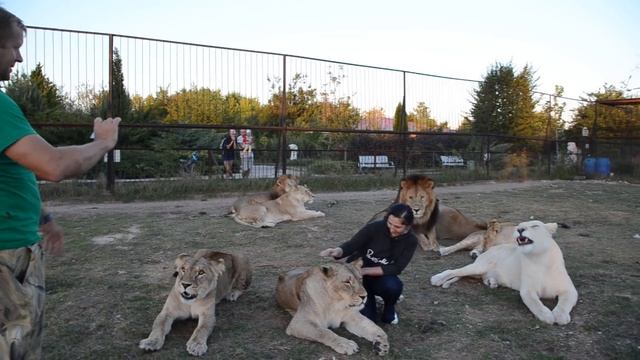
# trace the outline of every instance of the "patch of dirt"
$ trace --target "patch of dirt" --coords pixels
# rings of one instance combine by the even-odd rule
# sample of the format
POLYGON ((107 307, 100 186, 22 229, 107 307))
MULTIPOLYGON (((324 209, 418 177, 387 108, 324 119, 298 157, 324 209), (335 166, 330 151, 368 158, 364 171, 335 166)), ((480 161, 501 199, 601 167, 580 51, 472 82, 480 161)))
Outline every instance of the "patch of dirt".
POLYGON ((95 244, 99 245, 116 244, 123 242, 128 242, 135 238, 140 232, 140 225, 133 225, 127 229, 125 233, 118 233, 110 234, 99 236, 92 237, 90 241, 95 244))
MULTIPOLYGON (((229 209, 237 197, 215 197, 198 200, 156 201, 148 202, 116 203, 86 204, 66 204, 58 202, 49 202, 44 205, 51 211, 61 215, 84 216, 90 216, 97 214, 127 213, 141 211, 147 213, 164 213, 168 216, 177 216, 171 214, 200 212, 212 216, 222 216, 228 213, 229 209)), ((480 193, 527 188, 535 186, 555 184, 555 181, 496 182, 492 181, 462 185, 437 187, 436 191, 438 195, 457 193, 480 193)), ((369 200, 373 202, 385 201, 390 202, 396 197, 396 191, 387 190, 371 192, 329 192, 316 194, 316 201, 329 201, 333 204, 355 200, 369 200)))

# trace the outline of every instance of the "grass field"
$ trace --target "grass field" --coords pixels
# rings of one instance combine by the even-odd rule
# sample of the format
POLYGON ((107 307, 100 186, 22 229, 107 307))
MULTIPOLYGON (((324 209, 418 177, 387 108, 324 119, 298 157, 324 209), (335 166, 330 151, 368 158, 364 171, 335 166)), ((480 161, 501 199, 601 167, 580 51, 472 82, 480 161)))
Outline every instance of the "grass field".
MULTIPOLYGON (((323 345, 287 336, 284 331, 291 317, 275 305, 274 290, 278 274, 293 267, 322 264, 318 251, 348 240, 374 213, 388 205, 395 195, 393 189, 373 192, 320 193, 310 208, 325 212, 327 217, 294 223, 283 223, 272 229, 257 229, 241 226, 223 215, 235 198, 208 198, 159 202, 48 204, 66 233, 66 255, 48 259, 45 341, 44 351, 47 359, 170 359, 189 358, 185 345, 195 326, 195 320, 175 323, 162 350, 148 354, 137 348, 138 341, 146 337, 174 281, 172 265, 177 254, 205 248, 242 252, 251 258, 255 276, 251 288, 236 303, 221 302, 217 309, 217 324, 208 342, 207 359, 376 359, 371 344, 341 329, 336 332, 359 343, 360 352, 351 356, 340 355, 323 345)), ((506 186, 495 184, 436 188, 441 201, 476 218, 520 222, 531 218, 568 223, 571 229, 559 229, 556 239, 563 251, 568 271, 579 293, 578 305, 572 310, 572 322, 565 326, 550 326, 536 320, 521 301, 517 292, 508 288, 489 289, 476 280, 462 280, 448 289, 432 287, 428 279, 435 273, 471 262, 466 251, 443 257, 419 249, 403 275, 406 300, 399 305, 400 325, 384 327, 392 345, 387 359, 640 359, 640 240, 633 237, 640 232, 640 186, 625 183, 590 181, 542 181, 506 186)))

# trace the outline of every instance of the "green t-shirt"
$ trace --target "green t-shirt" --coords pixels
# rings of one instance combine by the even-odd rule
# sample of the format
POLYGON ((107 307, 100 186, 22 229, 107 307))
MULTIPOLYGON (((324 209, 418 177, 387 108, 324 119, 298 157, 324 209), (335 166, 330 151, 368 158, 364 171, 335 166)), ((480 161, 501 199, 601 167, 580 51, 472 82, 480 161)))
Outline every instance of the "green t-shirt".
POLYGON ((21 110, 13 100, 0 90, 0 250, 7 249, 13 249, 31 245, 41 240, 38 232, 41 202, 37 181, 34 173, 5 156, 5 150, 19 140, 26 136, 36 134, 21 110))

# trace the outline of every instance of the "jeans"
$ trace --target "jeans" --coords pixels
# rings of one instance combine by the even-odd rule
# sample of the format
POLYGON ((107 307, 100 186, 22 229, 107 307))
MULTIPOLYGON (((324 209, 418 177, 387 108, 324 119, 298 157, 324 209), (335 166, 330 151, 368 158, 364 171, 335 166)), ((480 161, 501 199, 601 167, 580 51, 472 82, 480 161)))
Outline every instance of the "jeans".
POLYGON ((377 317, 377 312, 375 296, 379 296, 383 299, 384 304, 381 321, 385 323, 390 323, 394 320, 395 314, 395 305, 403 291, 403 284, 397 275, 385 275, 377 277, 369 276, 363 276, 363 285, 367 292, 367 299, 364 307, 360 313, 375 322, 377 317))

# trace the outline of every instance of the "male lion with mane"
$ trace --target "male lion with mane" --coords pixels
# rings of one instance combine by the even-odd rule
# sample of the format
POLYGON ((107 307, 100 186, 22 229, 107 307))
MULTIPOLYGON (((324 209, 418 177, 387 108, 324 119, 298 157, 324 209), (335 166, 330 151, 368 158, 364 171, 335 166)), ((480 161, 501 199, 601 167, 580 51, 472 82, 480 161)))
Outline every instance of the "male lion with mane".
POLYGON ((286 329, 286 334, 300 338, 319 342, 328 346, 339 353, 349 355, 356 353, 359 349, 355 342, 342 337, 333 332, 328 328, 337 328, 343 324, 347 330, 356 335, 373 342, 374 350, 378 355, 384 355, 388 352, 389 346, 387 335, 382 329, 369 319, 361 314, 360 310, 364 305, 367 295, 366 291, 362 285, 362 277, 359 271, 363 263, 361 259, 349 263, 336 262, 310 268, 297 268, 279 276, 276 291, 276 299, 279 305, 294 316, 286 329))
POLYGON ((462 277, 469 276, 481 277, 485 285, 494 288, 500 285, 514 289, 519 291, 522 300, 536 318, 548 324, 556 323, 562 325, 568 324, 570 320, 570 312, 577 302, 578 294, 566 270, 561 250, 551 235, 557 230, 557 224, 553 223, 545 224, 539 221, 535 220, 518 224, 512 236, 512 243, 494 246, 483 253, 471 264, 455 270, 447 270, 431 277, 431 284, 437 286, 448 287, 462 277), (552 311, 541 302, 540 298, 557 298, 557 304, 552 311))
POLYGON ((466 216, 456 209, 440 204, 434 191, 435 183, 432 179, 424 175, 412 174, 402 179, 396 198, 394 202, 408 204, 414 212, 414 222, 412 227, 418 238, 421 248, 426 251, 430 250, 438 251, 440 247, 438 240, 442 239, 460 241, 468 235, 479 230, 486 230, 486 225, 466 216))
POLYGON ((187 350, 189 354, 196 356, 204 355, 207 350, 207 340, 212 331, 215 324, 215 305, 224 298, 230 301, 234 301, 250 286, 252 273, 247 257, 237 254, 231 254, 204 249, 200 249, 192 256, 185 254, 181 254, 175 259, 176 280, 173 288, 169 294, 162 310, 153 323, 152 330, 148 338, 141 340, 139 344, 139 348, 150 351, 159 350, 163 346, 165 337, 169 332, 175 319, 197 318, 199 323, 187 343, 187 350))
POLYGON ((230 209, 230 214, 236 213, 245 206, 253 205, 263 203, 267 201, 276 199, 295 188, 299 184, 299 180, 296 176, 288 174, 278 176, 269 193, 263 194, 257 194, 238 198, 233 204, 230 209))
POLYGON ((276 199, 254 204, 247 205, 231 215, 234 220, 241 224, 258 228, 267 227, 273 227, 278 223, 285 221, 298 221, 313 218, 326 216, 323 212, 305 209, 304 203, 313 203, 314 194, 304 185, 297 185, 288 192, 276 199))

